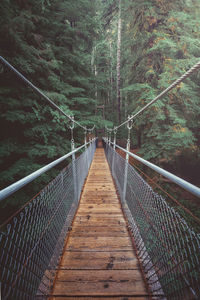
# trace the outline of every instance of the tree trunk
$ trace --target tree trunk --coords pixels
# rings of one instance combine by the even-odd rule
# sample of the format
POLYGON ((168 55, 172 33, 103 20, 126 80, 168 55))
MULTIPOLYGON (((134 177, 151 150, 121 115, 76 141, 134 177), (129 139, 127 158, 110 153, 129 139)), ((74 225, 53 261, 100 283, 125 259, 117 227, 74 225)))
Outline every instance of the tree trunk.
POLYGON ((110 40, 110 83, 109 81, 110 87, 110 100, 113 101, 113 110, 114 108, 113 93, 113 71, 112 67, 113 69, 112 58, 112 43, 110 40))
MULTIPOLYGON (((98 91, 96 81, 95 84, 95 96, 96 102, 97 104, 98 96, 98 91)), ((94 70, 95 78, 97 77, 98 73, 96 63, 94 66, 94 70)))
MULTIPOLYGON (((98 74, 97 67, 95 60, 96 54, 96 45, 93 49, 92 54, 91 63, 92 67, 92 71, 94 74, 96 80, 96 78, 98 74)), ((95 93, 96 105, 97 105, 98 94, 97 85, 95 79, 95 93)))
POLYGON ((119 0, 119 8, 118 25, 118 32, 117 49, 117 95, 118 113, 118 122, 121 123, 121 101, 120 86, 121 76, 120 72, 121 60, 121 0, 119 0))

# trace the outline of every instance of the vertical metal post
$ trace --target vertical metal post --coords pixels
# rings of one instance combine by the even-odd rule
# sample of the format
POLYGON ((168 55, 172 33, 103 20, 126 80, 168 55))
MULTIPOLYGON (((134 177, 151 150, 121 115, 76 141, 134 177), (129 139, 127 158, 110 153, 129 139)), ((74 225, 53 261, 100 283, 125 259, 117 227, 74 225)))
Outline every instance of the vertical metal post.
POLYGON ((114 127, 114 135, 113 146, 113 150, 115 150, 116 146, 116 137, 117 131, 117 127, 114 127))
POLYGON ((114 129, 114 135, 113 146, 113 150, 112 165, 112 173, 114 176, 114 169, 115 159, 115 155, 116 141, 117 128, 115 126, 114 129))
POLYGON ((93 128, 91 130, 92 136, 93 134, 92 140, 91 138, 91 143, 93 143, 95 137, 94 136, 95 136, 94 132, 95 126, 93 126, 93 128))
POLYGON ((108 129, 107 128, 108 132, 108 138, 107 149, 108 151, 108 147, 110 146, 110 130, 108 129))
POLYGON ((111 144, 111 138, 112 132, 113 131, 109 130, 109 147, 111 144))
MULTIPOLYGON (((77 188, 77 181, 76 170, 75 159, 75 155, 73 152, 72 157, 72 167, 73 177, 74 193, 74 197, 75 201, 78 201, 78 197, 77 193, 78 189, 77 188)), ((74 118, 72 115, 72 125, 70 126, 71 132, 71 150, 72 152, 75 148, 74 140, 73 136, 74 124, 74 118)))
MULTIPOLYGON (((124 174, 124 178, 123 195, 122 200, 125 201, 126 197, 127 183, 128 167, 129 159, 129 155, 130 154, 126 153, 125 170, 124 174)), ((128 132, 127 145, 126 150, 129 151, 130 151, 130 131, 132 128, 133 121, 131 120, 131 116, 128 116, 129 123, 128 121, 127 126, 128 132)))
MULTIPOLYGON (((92 142, 93 140, 91 136, 92 134, 92 129, 90 129, 89 132, 89 140, 90 144, 89 149, 89 153, 88 154, 90 158, 91 156, 92 146, 92 142)), ((89 169, 89 164, 88 167, 89 169)))
MULTIPOLYGON (((77 192, 78 191, 77 186, 77 180, 76 169, 75 158, 75 154, 72 154, 72 167, 73 175, 74 191, 74 197, 76 201, 78 201, 78 197, 77 192)), ((72 138, 71 143, 71 150, 73 151, 75 148, 74 141, 72 138)))
POLYGON ((85 151, 87 148, 87 130, 85 130, 84 133, 84 139, 85 147, 85 151))
POLYGON ((89 171, 89 160, 87 148, 87 128, 84 133, 85 137, 85 151, 86 151, 85 155, 86 161, 86 165, 89 171))
POLYGON ((107 148, 107 128, 105 126, 105 151, 107 148))
POLYGON ((106 128, 106 136, 105 139, 107 143, 108 141, 108 131, 106 126, 105 130, 106 128))
POLYGON ((92 143, 91 134, 92 132, 90 128, 89 133, 89 139, 90 145, 92 143))

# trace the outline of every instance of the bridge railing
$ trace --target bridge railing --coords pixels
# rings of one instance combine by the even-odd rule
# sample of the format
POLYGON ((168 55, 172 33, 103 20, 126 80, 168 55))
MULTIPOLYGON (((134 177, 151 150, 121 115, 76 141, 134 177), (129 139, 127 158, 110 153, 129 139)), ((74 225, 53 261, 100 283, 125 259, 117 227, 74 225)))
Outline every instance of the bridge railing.
MULTIPOLYGON (((72 162, 52 181, 7 224, 1 228, 0 237, 0 261, 1 271, 0 276, 2 299, 11 299, 16 300, 31 299, 35 299, 36 294, 39 296, 46 295, 51 288, 55 274, 56 267, 63 249, 65 239, 78 205, 80 194, 92 160, 96 146, 96 142, 94 138, 88 146, 84 145, 73 151, 64 157, 72 156, 72 162), (74 154, 84 147, 87 149, 75 159, 74 154)), ((6 192, 9 193, 9 187, 6 192)), ((5 197, 5 191, 3 196, 5 197)))
MULTIPOLYGON (((104 144, 107 158, 121 198, 122 206, 127 217, 130 229, 134 238, 138 256, 143 266, 146 278, 153 294, 158 296, 161 299, 200 299, 200 235, 195 233, 188 225, 186 221, 176 212, 174 208, 170 207, 164 198, 153 190, 129 163, 111 147, 111 142, 105 139, 104 144)), ((127 152, 127 150, 119 147, 122 151, 127 152)), ((130 151, 128 154, 134 156, 130 151)), ((197 192, 200 191, 197 187, 197 192)))

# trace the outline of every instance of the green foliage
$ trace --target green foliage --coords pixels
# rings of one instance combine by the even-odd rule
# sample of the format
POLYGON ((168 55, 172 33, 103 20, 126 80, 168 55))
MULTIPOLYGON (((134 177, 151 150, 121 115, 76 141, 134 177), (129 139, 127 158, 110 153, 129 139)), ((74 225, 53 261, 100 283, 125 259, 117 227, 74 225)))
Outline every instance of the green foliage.
MULTIPOLYGON (((184 73, 199 60, 200 38, 199 30, 200 22, 200 3, 196 0, 169 1, 165 0, 135 1, 127 0, 122 2, 122 43, 121 80, 122 112, 125 120, 129 114, 136 113, 156 96, 184 73)), ((199 155, 199 143, 200 139, 199 128, 200 123, 199 88, 200 73, 197 72, 174 89, 166 96, 157 102, 135 120, 132 136, 132 143, 135 147, 140 148, 140 152, 143 157, 159 164, 162 160, 166 160, 169 164, 178 160, 178 155, 186 151, 191 154, 190 161, 192 165, 199 155), (193 156, 194 150, 197 154, 193 156)), ((104 101, 100 103, 105 105, 107 118, 116 125, 117 121, 116 95, 115 90, 116 75, 117 13, 117 1, 103 1, 102 12, 103 17, 102 21, 104 32, 104 36, 101 41, 96 43, 96 53, 95 60, 98 70, 98 93, 104 101), (112 94, 110 91, 112 86, 112 94)), ((117 135, 122 141, 128 136, 125 126, 119 130, 117 135)), ((181 177, 181 169, 178 163, 176 173, 181 177)))
MULTIPOLYGON (((88 1, 58 0, 53 1, 49 0, 31 1, 2 1, 0 9, 0 36, 1 54, 35 85, 58 105, 66 114, 73 115, 87 126, 91 126, 93 115, 95 111, 94 90, 94 82, 91 65, 91 58, 93 46, 93 40, 96 35, 98 27, 96 16, 96 0, 92 3, 88 1)), ((1 132, 0 162, 2 171, 0 183, 2 188, 29 174, 53 160, 65 154, 71 150, 70 141, 71 137, 67 119, 52 108, 5 67, 1 66, 0 71, 1 85, 0 89, 1 115, 0 126, 5 129, 1 132)), ((12 206, 17 207, 27 200, 56 174, 56 168, 40 178, 25 192, 3 204, 8 210, 13 211, 12 206)), ((77 145, 83 142, 83 130, 75 128, 74 138, 77 145)))
MULTIPOLYGON (((151 101, 157 95, 199 60, 199 32, 197 28, 200 26, 199 19, 200 7, 196 0, 192 7, 190 1, 175 1, 171 2, 165 1, 127 1, 124 5, 124 22, 122 42, 123 48, 123 66, 122 70, 123 78, 123 88, 121 89, 123 96, 123 102, 127 101, 123 109, 127 109, 128 113, 134 113, 151 101)), ((162 158, 170 160, 175 157, 177 152, 187 149, 191 151, 198 146, 199 138, 198 129, 200 109, 196 105, 199 93, 198 75, 195 75, 174 89, 164 98, 157 102, 139 117, 136 120, 135 127, 142 143, 140 152, 145 158, 158 160, 162 158)))
MULTIPOLYGON (((2 1, 0 9, 0 40, 1 54, 60 107, 65 112, 76 117, 82 125, 90 127, 95 123, 97 128, 110 127, 117 124, 116 79, 117 47, 118 1, 90 0, 37 0, 18 1, 2 1), (100 116, 95 114, 96 105, 105 105, 105 120, 100 116)), ((150 101, 199 60, 200 38, 199 28, 200 24, 200 5, 197 0, 153 1, 138 0, 134 1, 127 0, 122 2, 121 94, 122 98, 122 114, 124 119, 130 114, 135 113, 150 101)), ((10 72, 4 66, 0 66, 0 86, 1 115, 0 124, 2 129, 1 136, 0 161, 2 171, 1 186, 4 187, 21 178, 69 151, 71 138, 67 120, 35 94, 10 72)), ((178 161, 182 153, 190 153, 199 158, 200 125, 199 86, 200 74, 196 73, 143 113, 134 123, 133 146, 141 148, 140 152, 145 158, 159 162, 163 158, 169 163, 178 161)), ((36 184, 31 186, 30 191, 37 191, 38 187, 46 183, 56 172, 56 168, 40 179, 36 184)), ((27 190, 18 197, 14 197, 11 206, 23 203, 31 193, 27 190)), ((83 132, 75 126, 75 141, 77 145, 83 143, 83 132)), ((128 133, 125 127, 118 132, 118 138, 125 139, 128 133)), ((8 208, 10 204, 2 204, 8 208)), ((181 169, 178 163, 177 168, 181 169)))

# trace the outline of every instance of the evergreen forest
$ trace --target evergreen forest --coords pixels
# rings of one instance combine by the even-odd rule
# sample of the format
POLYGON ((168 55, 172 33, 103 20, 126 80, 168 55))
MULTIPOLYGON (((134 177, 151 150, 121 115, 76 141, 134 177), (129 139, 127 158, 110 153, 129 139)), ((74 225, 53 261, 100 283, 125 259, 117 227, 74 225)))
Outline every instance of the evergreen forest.
MULTIPOLYGON (((113 128, 143 107, 200 60, 200 0, 45 0, 3 0, 0 4, 0 55, 4 58, 35 85, 68 115, 73 116, 80 124, 89 128, 96 126, 96 134, 105 128, 113 128)), ((71 150, 71 141, 70 122, 45 102, 4 65, 0 64, 1 139, 0 156, 1 174, 0 181, 2 189, 65 154, 71 150)), ((200 186, 199 170, 200 166, 200 99, 200 72, 199 70, 159 100, 135 120, 131 135, 131 150, 146 159, 172 172, 197 186, 200 186)), ((0 217, 3 221, 21 207, 45 186, 66 164, 66 162, 46 173, 29 185, 1 203, 0 217)), ((199 204, 197 199, 177 189, 151 171, 142 168, 185 206, 200 217, 199 204)), ((74 138, 76 147, 84 144, 84 131, 75 125, 74 138)), ((117 143, 126 148, 127 129, 124 125, 117 133, 117 143)))

